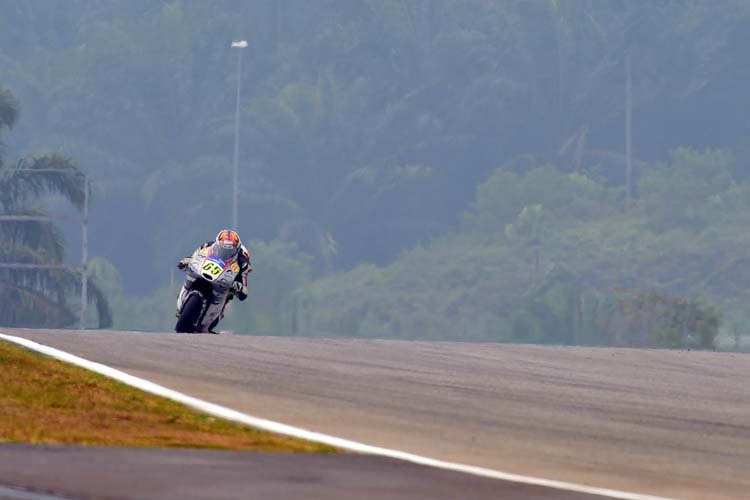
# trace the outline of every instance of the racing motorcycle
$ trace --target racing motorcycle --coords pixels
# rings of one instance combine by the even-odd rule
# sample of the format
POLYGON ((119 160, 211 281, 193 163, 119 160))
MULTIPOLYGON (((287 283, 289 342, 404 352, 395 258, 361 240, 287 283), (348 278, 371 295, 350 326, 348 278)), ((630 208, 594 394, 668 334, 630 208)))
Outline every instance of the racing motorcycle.
POLYGON ((212 246, 197 249, 190 258, 185 270, 186 274, 186 280, 177 299, 177 319, 175 331, 179 333, 208 333, 212 324, 223 316, 225 305, 233 296, 235 279, 240 272, 240 268, 233 253, 220 248, 216 249, 212 246))

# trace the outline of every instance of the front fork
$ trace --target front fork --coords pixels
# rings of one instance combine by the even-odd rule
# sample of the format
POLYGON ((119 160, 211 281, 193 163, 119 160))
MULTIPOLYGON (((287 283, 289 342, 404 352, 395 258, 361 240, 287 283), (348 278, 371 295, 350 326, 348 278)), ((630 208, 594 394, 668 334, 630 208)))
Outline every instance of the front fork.
POLYGON ((182 286, 176 302, 176 316, 179 317, 181 310, 187 296, 188 291, 184 284, 182 286))
MULTIPOLYGON (((176 317, 180 316, 184 304, 190 292, 186 286, 189 283, 187 279, 182 286, 176 302, 176 317)), ((230 291, 225 301, 221 306, 219 313, 212 322, 209 328, 215 327, 223 318, 227 304, 233 299, 234 295, 232 291, 230 291)), ((211 300, 205 299, 205 310, 204 310, 199 324, 203 322, 203 318, 211 308, 219 306, 218 304, 214 304, 211 300)))

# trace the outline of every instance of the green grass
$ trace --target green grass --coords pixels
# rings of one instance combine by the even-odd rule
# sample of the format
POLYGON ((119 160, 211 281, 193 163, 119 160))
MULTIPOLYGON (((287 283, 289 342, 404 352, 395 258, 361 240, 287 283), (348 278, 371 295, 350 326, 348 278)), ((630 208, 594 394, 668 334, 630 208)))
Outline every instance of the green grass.
POLYGON ((257 430, 200 413, 167 399, 151 395, 100 375, 85 370, 0 341, 0 442, 19 442, 37 444, 202 448, 261 451, 330 453, 338 450, 329 446, 257 430))

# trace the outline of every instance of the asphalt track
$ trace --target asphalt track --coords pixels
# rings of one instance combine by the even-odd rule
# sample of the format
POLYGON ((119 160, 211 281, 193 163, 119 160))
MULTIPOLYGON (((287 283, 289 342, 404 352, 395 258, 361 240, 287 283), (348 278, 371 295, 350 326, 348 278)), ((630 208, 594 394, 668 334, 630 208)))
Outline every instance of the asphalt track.
POLYGON ((361 455, 280 454, 190 450, 157 450, 129 448, 34 447, 26 445, 0 445, 0 483, 28 487, 67 499, 101 498, 114 499, 181 500, 290 500, 294 499, 321 500, 382 499, 397 500, 430 499, 438 500, 519 498, 535 500, 594 500, 602 498, 516 483, 503 483, 496 480, 421 466, 386 458, 361 455))
MULTIPOLYGON (((343 340, 229 336, 202 336, 97 332, 3 330, 125 371, 197 397, 261 417, 362 442, 446 460, 524 474, 634 492, 681 498, 747 498, 750 490, 750 356, 741 354, 623 349, 574 348, 488 344, 343 340)), ((434 470, 407 474, 403 477, 423 477, 432 491, 393 476, 406 498, 577 498, 585 496, 552 490, 519 490, 519 484, 463 476, 459 495, 429 474, 457 474, 434 470), (482 488, 483 481, 492 481, 489 491, 482 488)), ((361 477, 358 468, 378 469, 366 460, 392 464, 388 459, 349 456, 329 457, 347 472, 340 477, 361 477)), ((353 498, 330 494, 340 490, 322 468, 316 469, 320 488, 332 487, 322 498, 353 498)), ((0 484, 8 484, 7 461, 0 450, 0 484)), ((402 498, 377 494, 377 489, 366 489, 360 498, 402 498)), ((402 463, 388 474, 418 467, 402 463)), ((297 456, 287 457, 290 470, 297 470, 297 456)))

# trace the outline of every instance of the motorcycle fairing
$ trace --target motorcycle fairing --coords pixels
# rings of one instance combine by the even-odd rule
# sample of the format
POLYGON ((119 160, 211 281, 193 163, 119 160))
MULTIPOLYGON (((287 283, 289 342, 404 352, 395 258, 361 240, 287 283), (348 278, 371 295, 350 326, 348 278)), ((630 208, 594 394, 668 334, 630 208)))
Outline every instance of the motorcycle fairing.
POLYGON ((204 301, 204 308, 198 326, 198 331, 207 332, 211 324, 223 311, 227 296, 236 277, 241 271, 235 259, 225 261, 211 254, 211 248, 199 248, 194 252, 187 270, 186 280, 178 297, 177 304, 177 311, 179 315, 184 304, 189 296, 193 293, 199 293, 204 301))

